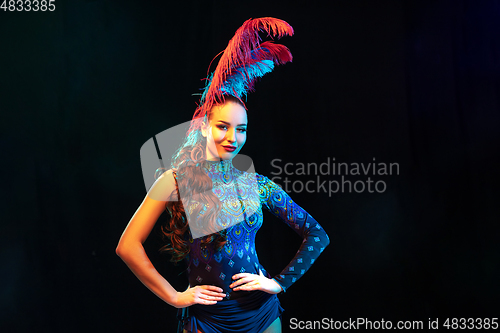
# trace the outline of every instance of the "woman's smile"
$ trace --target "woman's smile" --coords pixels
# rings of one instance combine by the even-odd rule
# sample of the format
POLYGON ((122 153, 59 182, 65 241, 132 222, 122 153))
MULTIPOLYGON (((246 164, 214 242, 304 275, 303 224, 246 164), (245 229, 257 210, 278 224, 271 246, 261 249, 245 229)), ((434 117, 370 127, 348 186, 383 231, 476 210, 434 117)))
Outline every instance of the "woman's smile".
POLYGON ((235 146, 226 145, 224 146, 223 144, 224 149, 229 152, 232 152, 237 149, 236 148, 235 146))

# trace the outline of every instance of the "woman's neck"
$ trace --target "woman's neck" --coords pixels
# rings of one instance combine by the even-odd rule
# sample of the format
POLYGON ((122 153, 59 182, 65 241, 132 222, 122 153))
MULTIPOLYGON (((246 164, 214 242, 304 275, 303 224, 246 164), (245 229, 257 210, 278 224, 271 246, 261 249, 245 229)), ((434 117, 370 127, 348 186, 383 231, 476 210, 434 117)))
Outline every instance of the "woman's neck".
POLYGON ((225 160, 221 160, 217 159, 219 160, 206 160, 204 165, 207 171, 215 173, 219 172, 228 173, 232 172, 234 167, 231 159, 225 160))

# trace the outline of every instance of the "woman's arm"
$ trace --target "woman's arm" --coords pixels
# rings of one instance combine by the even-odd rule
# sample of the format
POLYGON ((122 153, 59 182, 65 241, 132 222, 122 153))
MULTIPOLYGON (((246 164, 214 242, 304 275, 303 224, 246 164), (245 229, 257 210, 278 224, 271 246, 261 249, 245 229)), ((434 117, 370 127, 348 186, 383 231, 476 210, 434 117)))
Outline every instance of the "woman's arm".
POLYGON ((262 274, 241 273, 233 275, 234 282, 229 286, 235 290, 243 290, 247 291, 260 290, 273 294, 285 291, 307 271, 330 242, 327 234, 317 221, 303 209, 295 203, 283 189, 266 177, 257 174, 257 180, 259 184, 259 194, 262 205, 266 208, 274 215, 281 219, 304 239, 296 255, 285 269, 278 275, 272 279, 267 278, 262 274))
POLYGON ((277 281, 285 291, 305 273, 312 265, 330 242, 328 235, 318 222, 302 208, 294 202, 284 190, 265 176, 258 175, 259 188, 259 192, 263 206, 269 210, 274 215, 278 217, 304 239, 296 255, 282 272, 272 279, 277 281))
MULTIPOLYGON (((170 193, 176 193, 175 188, 175 182, 171 169, 159 177, 150 190, 125 229, 119 241, 116 252, 143 284, 162 300, 171 305, 178 308, 185 307, 196 303, 205 304, 214 304, 225 296, 220 288, 213 286, 198 286, 187 290, 183 292, 177 292, 165 278, 154 268, 145 251, 143 245, 158 219, 165 209, 170 193)), ((178 200, 175 195, 169 200, 178 200)))

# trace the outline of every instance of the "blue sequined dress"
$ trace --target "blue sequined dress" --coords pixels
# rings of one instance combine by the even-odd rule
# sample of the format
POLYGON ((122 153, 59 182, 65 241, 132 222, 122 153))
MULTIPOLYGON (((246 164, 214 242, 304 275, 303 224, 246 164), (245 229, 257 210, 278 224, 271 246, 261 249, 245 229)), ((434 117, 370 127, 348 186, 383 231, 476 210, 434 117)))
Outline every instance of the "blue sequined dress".
POLYGON ((214 192, 222 203, 222 208, 218 218, 218 223, 227 226, 227 243, 217 252, 212 246, 202 247, 199 238, 189 240, 190 252, 186 260, 188 266, 187 270, 190 286, 203 285, 214 285, 222 288, 227 297, 213 305, 204 305, 196 304, 184 309, 179 309, 178 316, 180 323, 179 327, 189 332, 195 333, 199 330, 205 333, 214 332, 234 332, 261 333, 284 312, 276 295, 260 291, 231 291, 232 275, 242 272, 257 274, 261 271, 269 278, 271 277, 260 263, 255 248, 255 235, 263 223, 262 206, 283 221, 303 238, 303 242, 295 256, 286 268, 274 278, 285 291, 306 272, 329 243, 329 238, 318 222, 292 200, 284 190, 268 178, 259 174, 242 172, 235 169, 230 160, 218 162, 207 161, 205 170, 212 180, 214 192))

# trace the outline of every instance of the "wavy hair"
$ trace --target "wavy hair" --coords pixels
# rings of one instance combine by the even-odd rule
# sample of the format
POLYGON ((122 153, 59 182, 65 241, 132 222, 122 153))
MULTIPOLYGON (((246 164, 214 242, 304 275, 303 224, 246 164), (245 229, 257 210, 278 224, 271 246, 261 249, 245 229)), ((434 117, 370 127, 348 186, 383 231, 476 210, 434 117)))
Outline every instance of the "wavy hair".
MULTIPOLYGON (((208 114, 203 117, 194 117, 184 140, 172 157, 171 167, 173 171, 176 182, 177 201, 167 201, 166 208, 170 215, 170 219, 166 224, 161 226, 161 235, 166 244, 160 248, 160 252, 165 252, 171 255, 171 261, 176 263, 184 259, 189 253, 189 242, 193 241, 186 216, 185 207, 189 209, 190 216, 196 217, 203 214, 203 220, 208 222, 208 226, 204 228, 214 232, 201 238, 201 246, 207 246, 212 243, 217 251, 226 244, 226 230, 216 231, 217 217, 221 210, 221 202, 212 190, 213 184, 211 178, 205 173, 206 149, 207 139, 201 134, 202 122, 207 123, 210 119, 213 107, 208 114), (187 194, 183 196, 184 204, 180 199, 180 193, 187 194), (202 213, 201 211, 207 209, 202 213)), ((221 105, 228 101, 242 105, 239 99, 231 95, 224 95, 222 101, 214 106, 221 105)), ((189 223, 196 223, 196 221, 190 221, 189 223)))

